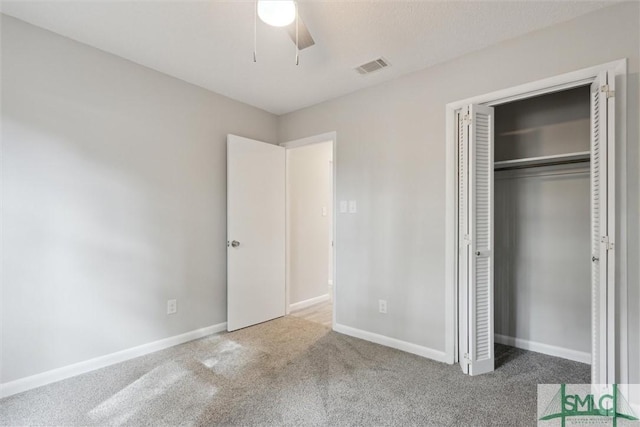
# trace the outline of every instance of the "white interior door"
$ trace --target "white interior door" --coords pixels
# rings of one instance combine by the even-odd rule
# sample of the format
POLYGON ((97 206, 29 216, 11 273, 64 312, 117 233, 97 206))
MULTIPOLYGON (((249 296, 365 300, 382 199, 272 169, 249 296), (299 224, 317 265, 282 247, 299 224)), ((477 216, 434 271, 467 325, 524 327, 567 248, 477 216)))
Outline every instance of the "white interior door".
POLYGON ((614 91, 615 87, 615 75, 611 73, 601 72, 591 86, 591 208, 592 230, 592 296, 593 300, 592 311, 593 344, 592 353, 592 382, 601 384, 616 383, 615 374, 615 256, 613 239, 615 235, 615 167, 614 163, 615 135, 614 131, 615 117, 614 91))
POLYGON ((460 333, 466 333, 466 342, 459 343, 463 353, 460 359, 464 371, 472 375, 478 375, 494 370, 494 259, 493 255, 494 249, 493 205, 494 201, 494 115, 493 108, 480 105, 470 105, 462 118, 461 128, 459 132, 460 158, 460 225, 462 242, 459 273, 461 301, 461 309, 467 314, 460 328, 460 333))
POLYGON ((227 146, 227 302, 227 329, 231 331, 253 325, 285 315, 285 208, 285 148, 233 135, 228 135, 227 146))

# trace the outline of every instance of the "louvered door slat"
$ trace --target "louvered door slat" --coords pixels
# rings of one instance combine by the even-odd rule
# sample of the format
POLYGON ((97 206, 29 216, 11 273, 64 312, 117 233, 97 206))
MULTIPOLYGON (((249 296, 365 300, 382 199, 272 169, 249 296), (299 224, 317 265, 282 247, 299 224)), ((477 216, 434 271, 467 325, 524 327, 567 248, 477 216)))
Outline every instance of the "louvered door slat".
POLYGON ((608 96, 608 92, 614 89, 615 79, 603 71, 595 80, 591 87, 591 176, 592 268, 592 381, 603 384, 615 382, 615 323, 612 319, 615 311, 615 253, 613 249, 613 240, 615 236, 615 216, 612 212, 615 208, 614 163, 614 140, 615 108, 614 99, 608 96))
POLYGON ((600 81, 593 83, 591 89, 591 223, 592 236, 591 240, 592 258, 592 294, 596 297, 592 301, 592 350, 592 375, 592 379, 599 378, 602 370, 600 363, 604 362, 599 357, 600 340, 602 333, 600 326, 601 322, 600 315, 600 290, 601 224, 601 136, 602 126, 607 123, 601 123, 600 106, 601 101, 600 92, 600 81))
MULTIPOLYGON (((469 127, 466 118, 469 108, 465 108, 457 114, 458 138, 458 238, 459 243, 458 274, 460 298, 460 302, 459 310, 460 314, 459 329, 459 350, 462 355, 469 354, 469 349, 468 330, 467 326, 468 320, 468 299, 467 295, 468 287, 468 271, 469 267, 468 263, 470 247, 467 244, 467 238, 469 231, 468 205, 469 201, 468 195, 469 185, 469 162, 468 141, 469 127)), ((468 373, 468 367, 467 360, 462 356, 459 359, 463 372, 468 373)))
POLYGON ((469 321, 470 347, 470 357, 469 373, 475 375, 493 371, 494 367, 493 286, 493 137, 494 121, 493 108, 473 104, 469 109, 471 118, 469 138, 470 166, 470 182, 469 193, 470 199, 469 220, 471 240, 471 248, 469 282, 469 306, 471 315, 469 321))

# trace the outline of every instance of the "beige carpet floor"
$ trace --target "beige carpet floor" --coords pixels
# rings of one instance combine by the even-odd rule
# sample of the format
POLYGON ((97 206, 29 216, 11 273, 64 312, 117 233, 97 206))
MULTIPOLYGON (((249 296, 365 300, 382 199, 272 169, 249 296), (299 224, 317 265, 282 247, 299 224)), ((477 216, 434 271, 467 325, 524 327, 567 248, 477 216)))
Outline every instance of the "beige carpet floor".
POLYGON ((208 337, 0 400, 0 425, 232 425, 236 426, 377 425, 448 425, 498 425, 505 426, 536 425, 536 383, 577 383, 589 381, 589 366, 540 354, 499 346, 498 369, 493 373, 475 377, 463 375, 458 366, 447 365, 336 333, 321 325, 293 317, 286 317, 235 332, 208 337))
POLYGON ((315 323, 319 323, 330 328, 332 327, 333 313, 333 304, 329 301, 324 301, 305 308, 291 311, 290 316, 301 318, 315 323))

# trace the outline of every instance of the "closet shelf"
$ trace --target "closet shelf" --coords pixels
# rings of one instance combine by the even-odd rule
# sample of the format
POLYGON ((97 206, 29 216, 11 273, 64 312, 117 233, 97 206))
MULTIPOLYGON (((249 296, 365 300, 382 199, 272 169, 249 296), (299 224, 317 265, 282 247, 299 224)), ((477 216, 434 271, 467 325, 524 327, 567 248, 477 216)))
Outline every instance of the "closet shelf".
POLYGON ((586 162, 590 162, 590 154, 589 150, 584 152, 579 152, 556 155, 536 157, 517 159, 513 160, 499 161, 494 162, 494 169, 498 170, 519 169, 523 168, 547 166, 573 163, 586 162))

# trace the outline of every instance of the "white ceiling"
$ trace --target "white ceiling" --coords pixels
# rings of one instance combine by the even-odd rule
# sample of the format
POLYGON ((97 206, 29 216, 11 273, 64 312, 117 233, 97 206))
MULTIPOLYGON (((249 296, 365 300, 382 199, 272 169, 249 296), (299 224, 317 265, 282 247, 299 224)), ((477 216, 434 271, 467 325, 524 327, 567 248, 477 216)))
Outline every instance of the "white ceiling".
POLYGON ((186 1, 182 0, 110 1, 8 1, 2 0, 0 7, 4 13, 213 91, 277 114, 283 114, 418 70, 541 28, 555 24, 612 4, 612 1, 510 1, 506 2, 484 1, 449 2, 417 1, 300 1, 299 10, 316 42, 315 46, 302 51, 299 66, 294 65, 295 47, 284 30, 258 23, 258 62, 253 64, 253 2, 249 0, 223 1, 186 1), (356 73, 353 68, 381 56, 385 57, 393 66, 364 77, 356 73))

